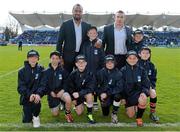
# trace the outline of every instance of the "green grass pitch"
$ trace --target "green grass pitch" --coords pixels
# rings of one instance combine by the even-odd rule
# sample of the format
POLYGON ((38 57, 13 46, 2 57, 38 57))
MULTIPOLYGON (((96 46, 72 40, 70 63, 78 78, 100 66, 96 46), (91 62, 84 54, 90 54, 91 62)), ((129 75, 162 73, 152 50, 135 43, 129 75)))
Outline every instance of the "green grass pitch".
POLYGON ((17 72, 20 67, 23 66, 23 62, 26 58, 27 51, 31 49, 35 49, 39 51, 40 55, 40 63, 46 67, 48 66, 49 58, 49 53, 56 48, 52 46, 24 46, 22 52, 17 50, 17 46, 1 46, 0 49, 0 130, 90 130, 94 131, 99 130, 141 130, 145 131, 150 130, 180 130, 180 49, 156 48, 152 48, 152 61, 155 63, 158 70, 157 95, 158 96, 157 111, 160 118, 160 125, 153 124, 149 119, 149 107, 147 108, 143 118, 145 123, 152 124, 141 128, 136 128, 138 127, 132 125, 128 126, 127 123, 133 124, 135 121, 135 119, 128 119, 125 114, 124 106, 121 106, 118 114, 120 123, 125 123, 125 125, 120 126, 112 125, 111 123, 107 123, 111 121, 110 115, 109 117, 103 117, 100 109, 94 113, 96 121, 102 125, 98 126, 89 126, 89 124, 80 125, 79 128, 77 124, 86 123, 86 110, 83 115, 79 117, 73 112, 75 123, 69 125, 65 124, 64 113, 65 112, 61 112, 59 117, 56 118, 52 117, 49 108, 48 108, 46 96, 43 97, 41 115, 40 113, 42 127, 35 129, 30 126, 32 125, 24 125, 21 123, 22 113, 22 109, 19 103, 19 96, 17 92, 17 72), (101 124, 106 123, 105 126, 101 124), (167 126, 169 122, 171 125, 167 126))

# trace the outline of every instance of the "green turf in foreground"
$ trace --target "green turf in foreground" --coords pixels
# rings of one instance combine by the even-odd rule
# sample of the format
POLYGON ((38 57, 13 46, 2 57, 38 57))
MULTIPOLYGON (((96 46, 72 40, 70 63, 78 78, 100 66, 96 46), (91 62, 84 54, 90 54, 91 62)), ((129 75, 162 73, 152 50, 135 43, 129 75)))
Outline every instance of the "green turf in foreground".
MULTIPOLYGON (((127 127, 106 127, 104 126, 100 127, 80 128, 64 126, 55 126, 47 128, 48 127, 42 127, 38 129, 34 129, 29 126, 25 126, 21 124, 21 108, 19 105, 19 96, 17 93, 17 69, 23 65, 23 62, 26 58, 26 54, 29 49, 37 49, 40 53, 40 63, 46 67, 47 67, 49 60, 49 55, 50 51, 54 50, 56 48, 47 46, 45 47, 31 47, 25 46, 22 52, 17 50, 17 46, 9 46, 5 47, 0 47, 0 63, 1 61, 0 68, 0 130, 93 130, 91 131, 100 130, 180 130, 180 125, 163 127, 162 126, 156 127, 145 127, 141 128, 131 127, 125 126, 127 127), (13 126, 13 124, 19 124, 20 127, 13 126), (8 126, 2 124, 10 124, 8 126)), ((175 124, 180 122, 180 100, 179 96, 180 92, 179 90, 180 82, 180 49, 155 48, 152 48, 152 55, 153 53, 152 60, 156 65, 158 70, 158 74, 157 93, 158 97, 157 112, 160 117, 162 123, 173 123, 175 124)), ((51 115, 47 105, 46 97, 44 97, 42 103, 41 122, 44 126, 48 123, 54 124, 57 123, 64 123, 65 121, 64 117, 64 113, 60 114, 59 118, 53 118, 51 115)), ((125 111, 123 107, 120 107, 119 118, 120 122, 125 123, 134 123, 135 119, 128 119, 125 115, 125 111)), ((102 123, 106 122, 110 122, 110 116, 105 118, 101 114, 100 110, 94 113, 97 122, 102 123)), ((73 113, 75 118, 75 122, 79 123, 82 122, 87 122, 86 117, 86 113, 79 117, 76 116, 74 112, 73 113)), ((149 106, 145 113, 143 118, 145 123, 151 123, 148 117, 149 106)))

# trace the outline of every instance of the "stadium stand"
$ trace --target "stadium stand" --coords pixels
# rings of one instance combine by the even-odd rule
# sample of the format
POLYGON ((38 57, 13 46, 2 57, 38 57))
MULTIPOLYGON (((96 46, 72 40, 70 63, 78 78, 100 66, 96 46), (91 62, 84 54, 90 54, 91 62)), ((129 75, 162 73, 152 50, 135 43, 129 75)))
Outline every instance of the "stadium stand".
MULTIPOLYGON (((55 44, 57 43, 58 35, 58 30, 26 30, 21 34, 15 38, 14 38, 13 42, 16 43, 17 43, 22 40, 23 44, 55 44)), ((146 30, 148 31, 144 31, 145 38, 145 42, 147 45, 160 46, 180 46, 180 31, 154 31, 146 30)), ((98 31, 99 37, 100 38, 102 39, 103 34, 102 31, 98 31)))
POLYGON ((22 41, 24 45, 25 44, 55 44, 57 43, 58 31, 56 30, 50 30, 46 31, 40 30, 29 30, 25 31, 20 35, 15 38, 14 37, 14 42, 16 43, 20 41, 22 41))
POLYGON ((146 31, 144 32, 145 36, 149 39, 146 39, 146 44, 148 44, 156 46, 160 46, 165 45, 165 46, 170 45, 175 45, 179 46, 180 44, 180 31, 146 31))
MULTIPOLYGON (((72 14, 66 13, 29 13, 20 13, 10 12, 9 14, 15 18, 20 25, 21 29, 23 33, 14 39, 13 40, 14 43, 21 41, 25 44, 57 44, 58 29, 61 24, 66 20, 72 18, 72 14), (28 28, 31 27, 32 29, 28 28), (40 27, 39 29, 37 28, 40 27)), ((145 39, 146 44, 148 44, 156 46, 161 46, 176 45, 180 46, 180 30, 179 32, 180 26, 180 15, 178 14, 169 14, 171 13, 166 14, 162 13, 158 14, 148 13, 144 14, 134 13, 136 14, 127 13, 126 16, 126 25, 128 25, 135 28, 143 27, 144 25, 148 25, 152 27, 152 30, 144 30, 144 33, 147 39, 145 39), (157 29, 166 25, 173 27, 178 28, 178 31, 153 31, 153 26, 156 30, 157 29)), ((98 27, 100 27, 113 23, 113 13, 88 13, 88 12, 84 14, 82 19, 87 22, 98 27)), ((100 30, 99 33, 99 38, 102 38, 102 30, 100 30)))
MULTIPOLYGON (((58 30, 49 30, 45 31, 41 30, 28 30, 26 31, 25 31, 20 35, 15 38, 14 41, 16 43, 20 41, 24 42, 22 43, 25 44, 55 44, 57 43, 58 35, 58 30)), ((150 45, 159 46, 166 45, 164 46, 171 45, 180 45, 180 31, 172 32, 174 31, 144 31, 145 37, 146 35, 145 43, 150 45)), ((98 33, 100 38, 102 39, 102 31, 99 31, 98 33)))

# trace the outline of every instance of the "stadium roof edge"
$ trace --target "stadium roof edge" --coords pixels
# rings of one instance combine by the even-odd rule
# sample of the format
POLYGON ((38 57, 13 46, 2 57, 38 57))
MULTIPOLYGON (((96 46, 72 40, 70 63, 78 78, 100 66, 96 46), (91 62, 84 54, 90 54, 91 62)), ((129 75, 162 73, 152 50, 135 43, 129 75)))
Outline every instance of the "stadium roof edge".
MULTIPOLYGON (((43 25, 47 25, 55 28, 59 27, 62 23, 62 22, 71 18, 72 18, 72 14, 67 12, 61 12, 57 13, 53 12, 28 12, 12 12, 12 11, 8 13, 15 18, 20 24, 21 25, 27 25, 33 27, 35 27, 43 25)), ((158 14, 147 12, 149 13, 138 13, 130 14, 130 12, 129 11, 126 15, 127 17, 126 24, 135 27, 140 27, 144 25, 150 25, 156 27, 156 28, 161 27, 166 25, 169 26, 173 26, 179 28, 180 28, 180 14, 175 14, 167 13, 169 14, 163 13, 158 14)), ((113 22, 113 13, 104 12, 103 15, 101 11, 101 13, 89 12, 85 12, 82 19, 98 27, 100 26, 109 24, 113 22)))

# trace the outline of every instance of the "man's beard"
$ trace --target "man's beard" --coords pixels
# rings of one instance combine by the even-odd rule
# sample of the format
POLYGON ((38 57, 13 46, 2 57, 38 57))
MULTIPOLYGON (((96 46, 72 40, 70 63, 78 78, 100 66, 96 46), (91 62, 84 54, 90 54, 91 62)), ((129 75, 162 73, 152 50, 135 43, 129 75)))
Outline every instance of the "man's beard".
POLYGON ((77 16, 79 17, 73 16, 74 20, 79 21, 81 20, 81 17, 77 16))

